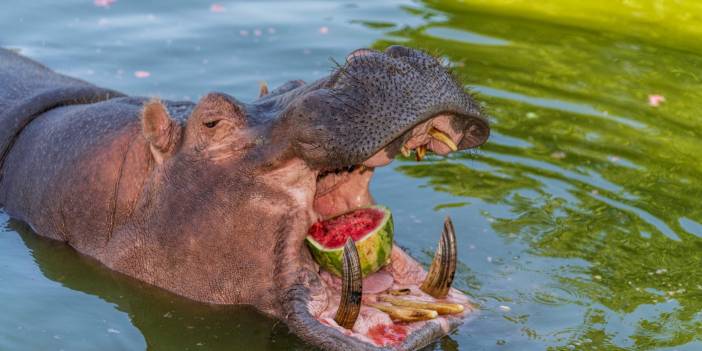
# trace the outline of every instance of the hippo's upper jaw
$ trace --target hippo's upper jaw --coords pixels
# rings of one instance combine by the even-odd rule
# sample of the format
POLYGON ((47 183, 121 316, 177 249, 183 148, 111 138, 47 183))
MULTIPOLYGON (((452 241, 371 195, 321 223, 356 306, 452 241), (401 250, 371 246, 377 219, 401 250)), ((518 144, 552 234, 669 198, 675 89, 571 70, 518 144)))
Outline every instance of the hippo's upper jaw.
MULTIPOLYGON (((477 105, 434 58, 420 52, 400 47, 391 47, 383 53, 365 49, 358 50, 350 54, 345 65, 323 80, 280 93, 276 92, 259 100, 256 106, 284 106, 270 130, 271 140, 287 140, 289 147, 281 159, 302 159, 307 167, 306 177, 314 177, 314 188, 300 189, 313 201, 301 202, 299 206, 310 206, 308 224, 374 203, 368 187, 375 168, 389 164, 398 153, 409 155, 412 151, 419 161, 428 150, 443 156, 453 151, 480 146, 488 138, 489 128, 477 105)), ((299 238, 291 252, 299 252, 301 264, 291 273, 297 278, 292 280, 281 300, 289 327, 304 339, 325 349, 337 350, 386 348, 411 350, 424 346, 455 328, 471 311, 467 297, 453 288, 443 300, 461 304, 467 308, 462 314, 441 316, 434 320, 405 323, 395 329, 388 315, 366 305, 373 302, 388 288, 410 288, 414 297, 435 300, 419 289, 427 272, 398 247, 394 245, 391 264, 364 280, 363 306, 352 330, 342 328, 332 319, 339 306, 341 282, 314 264, 302 240, 307 232, 290 233, 299 238)), ((295 162, 295 172, 300 173, 300 167, 295 162)))

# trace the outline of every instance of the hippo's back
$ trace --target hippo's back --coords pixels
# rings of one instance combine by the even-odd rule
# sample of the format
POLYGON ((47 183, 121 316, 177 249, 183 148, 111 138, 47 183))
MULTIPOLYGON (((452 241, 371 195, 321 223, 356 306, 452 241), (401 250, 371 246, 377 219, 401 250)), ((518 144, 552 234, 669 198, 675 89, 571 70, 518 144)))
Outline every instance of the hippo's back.
POLYGON ((38 63, 9 50, 0 48, 0 167, 12 144, 23 128, 37 116, 44 112, 56 107, 77 104, 83 104, 97 102, 124 95, 115 91, 98 87, 83 81, 58 74, 38 63))
MULTIPOLYGON (((130 221, 143 192, 143 187, 154 166, 149 146, 141 131, 140 115, 146 98, 125 96, 118 92, 98 87, 86 82, 58 74, 38 63, 9 51, 0 48, 0 205, 11 217, 28 223, 37 234, 66 242, 82 253, 99 259, 116 229, 130 221)), ((194 107, 192 102, 162 101, 174 119, 184 123, 194 107)))

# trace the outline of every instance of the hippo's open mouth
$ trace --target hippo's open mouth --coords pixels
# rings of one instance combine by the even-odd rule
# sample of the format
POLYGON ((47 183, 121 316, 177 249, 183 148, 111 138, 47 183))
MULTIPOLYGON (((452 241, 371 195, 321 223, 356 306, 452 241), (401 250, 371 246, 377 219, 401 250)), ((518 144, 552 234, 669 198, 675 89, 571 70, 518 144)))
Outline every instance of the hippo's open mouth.
MULTIPOLYGON (((342 280, 321 269, 316 271, 318 286, 309 286, 310 296, 305 308, 313 320, 323 326, 352 339, 364 348, 385 347, 396 349, 417 349, 454 330, 473 310, 468 298, 460 291, 450 288, 447 296, 440 298, 431 297, 421 287, 428 275, 424 268, 397 246, 393 245, 390 263, 379 271, 364 278, 362 282, 363 291, 359 316, 350 330, 340 326, 335 319, 342 297, 342 280), (443 313, 434 319, 411 321, 398 321, 396 317, 377 308, 378 303, 383 304, 388 298, 425 303, 447 303, 460 308, 452 313, 443 313)), ((369 184, 375 168, 389 164, 398 153, 421 160, 427 151, 442 155, 464 148, 477 146, 485 140, 488 129, 487 124, 478 117, 457 116, 450 113, 442 113, 419 123, 385 146, 364 162, 338 169, 317 172, 316 193, 314 199, 314 211, 321 220, 362 207, 373 205, 374 201, 369 191, 369 184), (457 123, 456 118, 461 118, 463 123, 457 123), (455 129, 455 125, 460 125, 462 129, 455 129)), ((452 265, 455 271, 455 251, 450 263, 446 258, 435 265, 452 265)), ((454 270, 448 277, 438 284, 452 284, 454 270)))
MULTIPOLYGON (((481 114, 480 107, 439 61, 426 53, 393 45, 382 52, 362 48, 348 55, 346 62, 327 77, 308 85, 293 83, 278 89, 258 102, 258 109, 283 106, 284 110, 271 132, 271 137, 290 140, 292 153, 304 162, 305 176, 306 188, 293 194, 304 201, 304 210, 309 216, 306 229, 315 222, 375 204, 368 187, 375 169, 389 164, 399 154, 421 161, 427 152, 443 155, 484 144, 489 135, 489 126, 481 114)), ((456 248, 453 227, 448 221, 444 226, 436 255, 428 273, 422 266, 397 246, 393 245, 390 263, 359 281, 361 274, 350 274, 352 265, 354 246, 348 243, 344 256, 345 272, 340 279, 321 269, 313 260, 304 241, 305 232, 300 232, 289 247, 292 252, 299 252, 301 267, 295 268, 288 263, 282 268, 293 273, 280 275, 292 280, 283 297, 286 308, 285 318, 292 330, 306 341, 328 350, 375 349, 413 350, 425 346, 456 328, 473 310, 468 298, 458 290, 451 288, 456 266, 456 248), (433 313, 427 318, 403 318, 393 307, 411 307, 411 314, 420 309, 433 313), (438 312, 447 305, 449 309, 438 312)))

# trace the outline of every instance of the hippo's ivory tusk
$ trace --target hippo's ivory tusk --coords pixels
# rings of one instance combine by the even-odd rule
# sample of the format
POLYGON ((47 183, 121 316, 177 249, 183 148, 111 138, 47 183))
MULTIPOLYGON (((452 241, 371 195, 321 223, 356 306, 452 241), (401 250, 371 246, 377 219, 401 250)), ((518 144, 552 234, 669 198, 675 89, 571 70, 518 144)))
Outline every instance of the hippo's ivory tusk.
POLYGON ((380 299, 381 301, 389 303, 395 306, 414 308, 432 310, 437 311, 441 315, 450 314, 454 314, 459 313, 464 311, 464 306, 460 304, 423 301, 410 300, 389 296, 381 296, 380 299))
POLYGON ((415 156, 417 161, 421 161, 424 157, 426 155, 427 147, 426 145, 420 145, 422 146, 418 146, 415 151, 416 152, 415 156))
POLYGON ((377 309, 389 315, 391 319, 406 322, 413 322, 433 319, 438 316, 438 312, 433 310, 421 309, 417 308, 401 307, 376 303, 371 303, 369 306, 377 309))
POLYGON ((353 240, 350 236, 344 246, 343 256, 342 275, 342 288, 339 306, 334 319, 338 325, 347 329, 352 329, 356 321, 360 311, 362 296, 362 277, 359 256, 353 240))
POLYGON ((266 82, 265 81, 261 81, 259 85, 259 97, 262 97, 268 95, 269 93, 268 87, 266 82))
POLYGON ((452 284, 455 273, 457 261, 457 254, 455 232, 451 219, 447 216, 444 222, 444 228, 435 255, 428 273, 420 288, 424 292, 438 299, 446 297, 452 284))
POLYGON ((458 149, 457 145, 454 142, 449 136, 437 129, 433 127, 431 127, 428 133, 432 137, 443 143, 450 148, 451 151, 457 151, 458 149))
POLYGON ((409 157, 410 155, 411 154, 409 149, 404 145, 400 148, 400 150, 401 154, 405 157, 409 157))

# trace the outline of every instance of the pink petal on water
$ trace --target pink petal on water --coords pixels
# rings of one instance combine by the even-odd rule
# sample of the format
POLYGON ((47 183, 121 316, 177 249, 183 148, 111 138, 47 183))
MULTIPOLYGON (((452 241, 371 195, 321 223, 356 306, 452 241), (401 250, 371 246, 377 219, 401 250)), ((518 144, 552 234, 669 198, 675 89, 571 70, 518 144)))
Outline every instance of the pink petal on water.
POLYGON ((655 107, 660 106, 661 103, 665 102, 665 97, 661 95, 649 95, 648 97, 648 101, 649 105, 655 107))
POLYGON ((134 74, 135 77, 138 78, 146 78, 150 77, 151 73, 147 71, 135 71, 134 74))
POLYGON ((325 26, 323 26, 319 28, 319 32, 322 34, 327 34, 329 32, 329 28, 325 26))
POLYGON ((94 5, 98 7, 108 7, 117 1, 118 0, 94 0, 94 5))
POLYGON ((210 6, 210 11, 214 13, 221 13, 225 11, 225 10, 224 6, 218 3, 215 3, 210 6))

